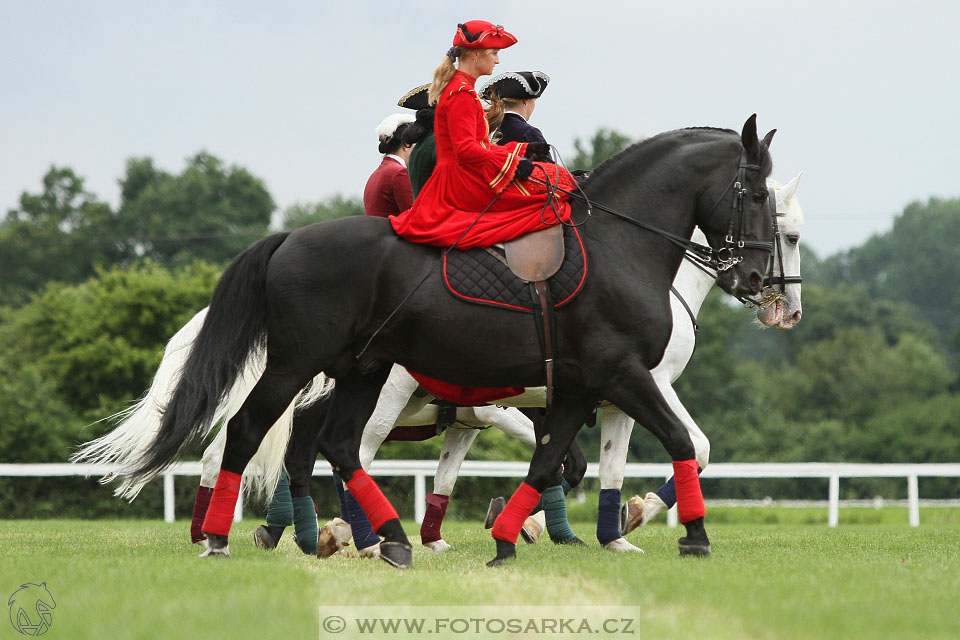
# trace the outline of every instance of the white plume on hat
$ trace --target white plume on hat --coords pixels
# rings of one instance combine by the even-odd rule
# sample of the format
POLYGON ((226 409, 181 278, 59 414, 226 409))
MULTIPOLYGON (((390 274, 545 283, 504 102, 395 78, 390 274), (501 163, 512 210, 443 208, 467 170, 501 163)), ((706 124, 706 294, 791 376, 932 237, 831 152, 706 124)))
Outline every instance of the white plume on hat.
POLYGON ((409 124, 415 122, 415 115, 407 113, 397 113, 390 115, 383 119, 377 127, 375 131, 380 141, 384 141, 392 138, 398 127, 403 124, 409 124))

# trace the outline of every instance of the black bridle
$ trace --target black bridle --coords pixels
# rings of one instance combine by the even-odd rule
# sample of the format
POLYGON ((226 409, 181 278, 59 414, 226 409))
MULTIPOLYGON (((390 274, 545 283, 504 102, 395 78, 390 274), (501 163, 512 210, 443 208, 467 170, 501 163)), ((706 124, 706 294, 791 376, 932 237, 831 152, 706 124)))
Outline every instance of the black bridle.
MULTIPOLYGON (((579 200, 587 204, 587 220, 591 216, 593 207, 656 234, 685 250, 685 257, 704 270, 711 269, 718 273, 729 269, 743 260, 743 251, 748 250, 758 250, 765 251, 773 257, 774 249, 774 242, 745 240, 746 217, 743 203, 747 190, 744 186, 747 170, 759 170, 760 166, 747 162, 746 149, 742 150, 737 173, 721 194, 708 213, 712 213, 720 204, 732 187, 733 195, 731 207, 731 215, 723 247, 716 249, 663 230, 598 203, 591 202, 577 183, 577 191, 568 191, 551 182, 544 171, 544 180, 532 177, 527 179, 544 185, 548 195, 546 206, 550 205, 558 192, 579 200)), ((585 223, 565 223, 557 217, 558 223, 577 225, 585 223)), ((746 301, 757 303, 747 297, 746 301)))

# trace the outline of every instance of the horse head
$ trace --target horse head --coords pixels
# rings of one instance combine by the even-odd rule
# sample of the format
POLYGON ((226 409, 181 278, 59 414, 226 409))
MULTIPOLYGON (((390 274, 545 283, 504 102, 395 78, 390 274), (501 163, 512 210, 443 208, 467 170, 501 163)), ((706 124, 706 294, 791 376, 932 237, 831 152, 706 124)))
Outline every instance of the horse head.
POLYGON ((771 130, 762 140, 758 138, 755 113, 745 123, 740 137, 741 149, 737 172, 734 176, 716 173, 711 178, 713 182, 704 192, 698 204, 697 223, 704 231, 712 248, 716 251, 719 268, 717 283, 727 293, 742 298, 754 295, 761 291, 773 247, 773 233, 768 204, 769 192, 766 181, 772 167, 768 149, 776 130, 771 130))
POLYGON ((801 292, 800 255, 799 245, 800 233, 799 228, 803 223, 803 213, 795 194, 801 173, 784 185, 773 179, 768 179, 768 185, 776 196, 776 219, 779 238, 775 245, 775 253, 771 272, 772 277, 765 280, 764 299, 770 303, 758 305, 757 318, 764 326, 774 326, 783 330, 790 329, 800 321, 802 315, 801 292))

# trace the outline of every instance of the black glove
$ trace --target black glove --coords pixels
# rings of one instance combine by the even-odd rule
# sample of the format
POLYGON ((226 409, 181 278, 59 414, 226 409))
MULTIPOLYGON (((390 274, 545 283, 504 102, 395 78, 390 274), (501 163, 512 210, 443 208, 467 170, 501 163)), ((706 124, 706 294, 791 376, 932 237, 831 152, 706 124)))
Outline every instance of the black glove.
POLYGON ((531 160, 524 158, 520 160, 515 173, 515 179, 522 181, 527 179, 532 173, 534 166, 531 160))
POLYGON ((543 161, 550 158, 550 147, 548 143, 534 142, 528 144, 525 153, 525 158, 529 158, 534 160, 543 161))

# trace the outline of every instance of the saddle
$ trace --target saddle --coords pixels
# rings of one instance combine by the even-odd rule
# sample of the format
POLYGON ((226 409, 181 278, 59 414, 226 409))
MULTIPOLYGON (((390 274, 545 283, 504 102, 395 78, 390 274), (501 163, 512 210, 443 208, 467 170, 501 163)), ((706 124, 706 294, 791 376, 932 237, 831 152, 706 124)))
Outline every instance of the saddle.
POLYGON ((540 305, 530 295, 530 283, 543 279, 554 307, 561 307, 572 301, 582 288, 587 275, 587 262, 580 234, 574 226, 559 226, 539 231, 505 243, 505 248, 489 247, 484 249, 452 250, 445 252, 443 258, 443 278, 449 293, 462 301, 532 314, 540 305), (547 244, 546 248, 541 248, 541 243, 547 244))
POLYGON ((554 308, 569 303, 581 289, 586 277, 586 258, 581 238, 575 226, 557 225, 507 242, 502 250, 494 247, 462 251, 448 251, 444 253, 444 280, 449 291, 456 297, 469 302, 533 313, 545 366, 548 407, 552 401, 553 375, 553 337, 556 333, 554 308))

